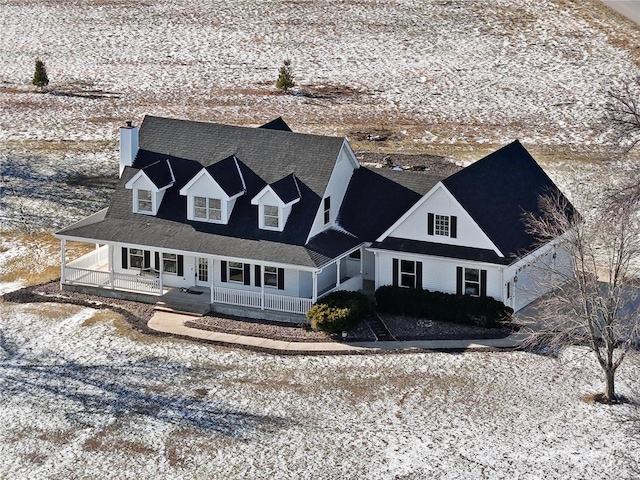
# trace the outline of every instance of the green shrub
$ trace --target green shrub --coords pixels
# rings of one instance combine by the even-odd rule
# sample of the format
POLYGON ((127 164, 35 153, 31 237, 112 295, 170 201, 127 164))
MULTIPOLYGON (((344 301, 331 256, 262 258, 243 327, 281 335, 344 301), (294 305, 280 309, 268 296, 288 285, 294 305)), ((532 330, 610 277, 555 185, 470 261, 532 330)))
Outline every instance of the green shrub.
POLYGON ((500 327, 504 323, 510 320, 513 310, 502 303, 490 297, 476 297, 451 294, 439 292, 390 286, 382 286, 375 293, 378 308, 382 311, 393 313, 426 318, 433 320, 472 325, 488 328, 500 327))
POLYGON ((370 302, 367 296, 359 292, 338 291, 330 294, 319 300, 306 314, 307 318, 311 321, 311 327, 316 330, 324 331, 330 333, 337 333, 348 330, 355 326, 370 310, 370 302))

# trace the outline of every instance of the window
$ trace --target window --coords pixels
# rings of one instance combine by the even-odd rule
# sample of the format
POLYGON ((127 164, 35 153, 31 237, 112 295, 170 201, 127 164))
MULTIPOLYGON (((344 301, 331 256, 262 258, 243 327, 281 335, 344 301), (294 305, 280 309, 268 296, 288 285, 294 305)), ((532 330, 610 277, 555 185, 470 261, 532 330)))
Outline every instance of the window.
POLYGON ((193 215, 195 219, 213 221, 219 221, 222 219, 221 204, 221 199, 202 197, 194 196, 194 208, 193 215))
POLYGON ((138 189, 137 192, 137 204, 139 212, 153 212, 152 201, 152 193, 150 190, 146 190, 138 189))
POLYGON ((279 210, 278 206, 268 205, 264 205, 264 226, 270 228, 279 228, 279 210))
POLYGON ((330 197, 326 197, 324 200, 324 205, 323 203, 324 211, 324 223, 325 225, 329 223, 330 221, 330 197))
POLYGON ((452 238, 457 238, 457 216, 441 215, 432 213, 428 213, 427 230, 428 235, 444 236, 452 238))
POLYGON ((163 272, 173 274, 178 274, 177 261, 177 254, 163 253, 162 256, 162 268, 163 272))
POLYGON ((278 287, 278 269, 275 267, 264 266, 264 285, 272 287, 278 287))
POLYGON ((235 282, 244 283, 244 268, 243 263, 237 262, 228 262, 228 278, 230 282, 235 282))
POLYGON ((140 268, 140 269, 144 268, 144 252, 142 249, 138 249, 130 248, 129 251, 129 268, 140 268))
POLYGON ((400 272, 399 285, 403 287, 416 288, 416 262, 412 261, 404 260, 400 260, 400 272))
POLYGON ((435 235, 449 236, 449 216, 439 215, 435 214, 435 235))
POLYGON ((464 268, 464 294, 474 296, 480 296, 480 269, 464 268))

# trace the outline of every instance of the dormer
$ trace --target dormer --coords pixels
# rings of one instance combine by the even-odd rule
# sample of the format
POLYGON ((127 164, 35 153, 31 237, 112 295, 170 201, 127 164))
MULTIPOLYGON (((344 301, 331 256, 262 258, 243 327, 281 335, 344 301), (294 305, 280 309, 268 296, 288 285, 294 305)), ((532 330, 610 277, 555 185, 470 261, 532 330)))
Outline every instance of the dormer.
POLYGON ((292 173, 274 183, 267 185, 251 200, 251 205, 258 205, 258 227, 264 230, 283 231, 294 204, 300 201, 301 195, 297 178, 292 173))
POLYGON ((223 224, 228 224, 236 199, 246 193, 246 186, 238 160, 235 156, 231 156, 201 170, 180 190, 179 194, 187 197, 187 220, 223 224))
POLYGON ((125 184, 125 188, 133 190, 133 212, 143 214, 156 216, 165 191, 175 183, 175 177, 169 160, 160 160, 140 170, 125 184))

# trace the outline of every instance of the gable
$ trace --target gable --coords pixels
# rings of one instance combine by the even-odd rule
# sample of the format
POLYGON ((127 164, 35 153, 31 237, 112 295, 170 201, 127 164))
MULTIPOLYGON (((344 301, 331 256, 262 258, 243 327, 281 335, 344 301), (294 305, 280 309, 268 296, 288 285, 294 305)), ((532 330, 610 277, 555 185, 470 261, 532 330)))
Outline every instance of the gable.
POLYGON ((505 256, 518 256, 535 248, 538 242, 534 235, 527 233, 522 217, 524 212, 540 213, 538 204, 540 196, 552 193, 564 197, 557 187, 522 145, 517 140, 510 144, 485 157, 457 173, 443 180, 443 184, 487 236, 505 256))
POLYGON ((377 240, 381 241, 389 237, 415 241, 490 250, 502 257, 501 253, 477 224, 440 181, 424 196, 402 217, 377 240), (429 226, 429 221, 434 222, 435 216, 448 217, 450 235, 438 235, 434 228, 429 226))

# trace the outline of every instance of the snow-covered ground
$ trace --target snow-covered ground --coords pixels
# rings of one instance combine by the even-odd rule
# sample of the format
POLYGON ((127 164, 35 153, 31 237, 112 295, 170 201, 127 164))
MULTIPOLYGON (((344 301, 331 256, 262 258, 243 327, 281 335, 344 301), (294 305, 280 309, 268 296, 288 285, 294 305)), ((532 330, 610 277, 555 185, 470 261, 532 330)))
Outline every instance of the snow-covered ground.
POLYGON ((547 0, 402 0, 383 2, 328 0, 280 2, 265 0, 143 2, 139 1, 82 1, 20 2, 0 0, 0 176, 5 187, 0 199, 0 221, 13 227, 20 209, 33 213, 30 222, 56 228, 106 205, 104 192, 65 183, 81 175, 92 177, 116 176, 117 127, 129 118, 139 123, 145 114, 255 125, 282 114, 296 131, 343 135, 355 130, 383 128, 396 132, 402 140, 382 147, 400 152, 422 150, 454 157, 462 145, 466 161, 478 159, 490 150, 519 138, 529 149, 542 149, 571 160, 571 152, 580 151, 580 159, 607 156, 612 141, 601 124, 607 89, 638 72, 640 29, 630 22, 622 22, 598 1, 566 2, 547 0), (283 59, 291 58, 301 95, 280 95, 273 86, 283 59), (36 57, 45 61, 51 81, 48 94, 39 94, 31 84, 36 57))
MULTIPOLYGON (((146 113, 254 126, 281 114, 297 132, 344 135, 353 130, 383 128, 398 133, 401 140, 378 148, 396 151, 436 153, 469 162, 518 137, 529 148, 546 152, 546 167, 563 188, 577 182, 597 182, 602 175, 595 164, 573 161, 606 156, 613 146, 601 122, 607 89, 638 71, 640 35, 637 25, 622 23, 595 0, 572 2, 545 0, 430 0, 362 1, 176 0, 171 2, 62 0, 39 2, 0 0, 0 232, 54 230, 106 206, 110 192, 104 178, 117 176, 117 127, 129 118, 138 124, 146 113), (292 59, 300 95, 280 95, 272 87, 283 59, 292 59), (36 57, 46 61, 52 93, 38 94, 30 84, 36 57)), ((278 357, 134 334, 106 314, 69 305, 0 305, 0 478, 286 478, 634 478, 628 462, 640 462, 623 421, 631 409, 582 403, 581 394, 602 390, 600 371, 583 349, 572 349, 557 359, 525 353, 426 354, 336 357, 278 357)), ((0 279, 29 246, 12 234, 0 239, 0 279)), ((634 356, 619 370, 618 391, 629 396, 640 375, 640 360, 634 356)), ((19 287, 20 278, 0 284, 0 291, 19 287)), ((57 255, 51 254, 39 266, 57 262, 57 255)))
MULTIPOLYGON (((602 388, 595 360, 582 349, 572 349, 556 359, 527 353, 440 353, 368 356, 280 357, 181 341, 130 334, 107 314, 69 305, 0 305, 0 478, 116 478, 120 479, 335 478, 502 478, 506 479, 633 478, 632 462, 640 463, 640 450, 630 439, 625 421, 631 407, 586 404, 579 397, 602 388)), ((640 376, 640 359, 634 356, 619 371, 618 390, 628 395, 640 376)))

